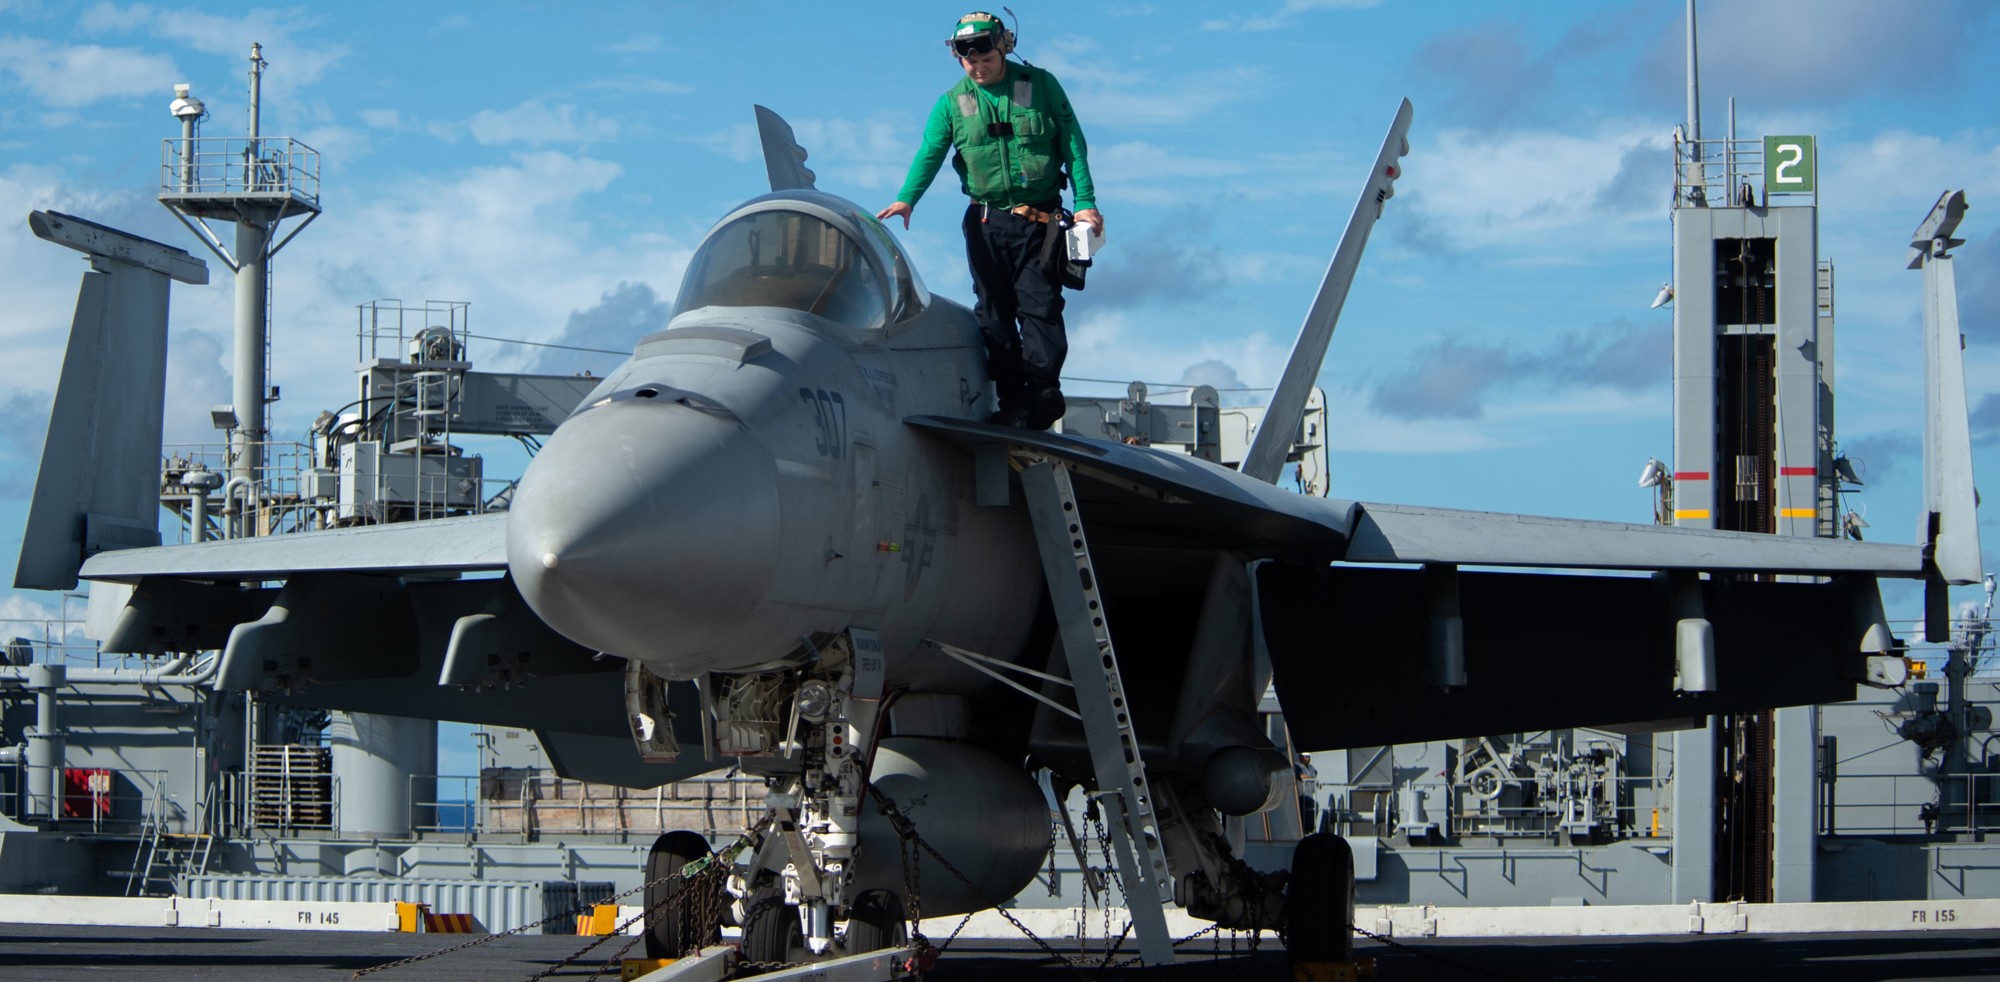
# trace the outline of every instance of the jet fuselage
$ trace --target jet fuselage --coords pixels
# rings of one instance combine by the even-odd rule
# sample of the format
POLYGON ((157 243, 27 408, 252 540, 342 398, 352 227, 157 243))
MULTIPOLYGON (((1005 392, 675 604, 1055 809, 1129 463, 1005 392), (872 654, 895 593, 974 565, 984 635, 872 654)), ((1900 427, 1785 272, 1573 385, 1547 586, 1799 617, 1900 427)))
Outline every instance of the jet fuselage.
POLYGON ((929 691, 968 691, 983 680, 948 658, 902 658, 927 638, 1007 659, 1019 653, 1040 602, 1039 566, 1024 522, 1015 510, 974 506, 971 467, 962 451, 912 432, 901 420, 916 415, 973 416, 987 412, 987 375, 978 327, 966 308, 926 293, 879 222, 851 204, 821 192, 793 191, 758 198, 725 217, 697 251, 669 328, 647 337, 548 440, 524 473, 508 524, 508 565, 524 598, 548 624, 577 642, 636 661, 668 679, 768 669, 799 657, 806 640, 864 627, 882 636, 892 683, 929 691))

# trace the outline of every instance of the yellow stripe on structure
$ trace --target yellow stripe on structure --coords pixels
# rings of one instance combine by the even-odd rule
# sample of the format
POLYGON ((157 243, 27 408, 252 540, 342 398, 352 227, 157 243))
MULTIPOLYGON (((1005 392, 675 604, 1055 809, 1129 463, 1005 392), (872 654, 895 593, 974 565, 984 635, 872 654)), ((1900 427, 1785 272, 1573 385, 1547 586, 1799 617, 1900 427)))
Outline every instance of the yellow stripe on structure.
POLYGON ((425 933, 478 933, 480 928, 471 914, 455 913, 442 914, 434 913, 425 913, 425 933))
POLYGON ((410 933, 418 932, 422 926, 421 916, 426 912, 426 905, 399 901, 395 903, 398 920, 398 931, 410 933))
POLYGON ((1817 518, 1817 509, 1807 508, 1784 508, 1779 510, 1779 516, 1783 518, 1817 518))
POLYGON ((1675 510, 1674 517, 1677 521, 1689 519, 1707 519, 1711 516, 1709 510, 1703 509, 1691 509, 1687 510, 1675 510))

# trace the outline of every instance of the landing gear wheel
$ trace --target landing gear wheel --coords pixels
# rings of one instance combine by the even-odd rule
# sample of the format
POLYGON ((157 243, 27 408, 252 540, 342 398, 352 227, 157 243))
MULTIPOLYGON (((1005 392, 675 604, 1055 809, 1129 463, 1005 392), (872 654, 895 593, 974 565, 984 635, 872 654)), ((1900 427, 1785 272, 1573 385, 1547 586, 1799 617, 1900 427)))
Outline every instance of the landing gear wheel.
POLYGON ((1350 846, 1341 836, 1317 832, 1302 839, 1295 849, 1286 895, 1284 942, 1294 962, 1349 962, 1353 960, 1352 931, 1354 907, 1353 861, 1350 846))
POLYGON ((774 881, 757 887, 752 892, 746 908, 746 921, 742 930, 742 954, 746 961, 768 965, 790 964, 807 961, 811 957, 804 941, 797 908, 785 904, 783 887, 774 881))
POLYGON ((707 840, 697 833, 685 830, 669 832, 657 838, 647 858, 645 900, 645 943, 647 958, 676 958, 718 941, 724 896, 722 878, 705 871, 691 885, 678 871, 688 863, 711 854, 707 840))
POLYGON ((889 948, 901 948, 908 944, 908 932, 904 905, 898 895, 886 890, 870 890, 860 894, 850 908, 846 940, 848 954, 859 954, 889 948))

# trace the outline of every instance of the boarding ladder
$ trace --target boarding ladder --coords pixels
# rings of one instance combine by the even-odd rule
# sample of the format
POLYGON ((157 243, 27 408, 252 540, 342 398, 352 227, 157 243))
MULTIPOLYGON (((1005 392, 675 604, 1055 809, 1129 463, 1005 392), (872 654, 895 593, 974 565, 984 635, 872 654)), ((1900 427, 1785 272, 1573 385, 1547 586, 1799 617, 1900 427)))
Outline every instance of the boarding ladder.
POLYGON ((1154 803, 1121 678, 1068 464, 1062 460, 1024 454, 1021 482, 1038 543, 1083 726, 1127 896, 1128 907, 1146 964, 1171 964, 1174 959, 1162 905, 1172 901, 1172 881, 1166 861, 1154 803))

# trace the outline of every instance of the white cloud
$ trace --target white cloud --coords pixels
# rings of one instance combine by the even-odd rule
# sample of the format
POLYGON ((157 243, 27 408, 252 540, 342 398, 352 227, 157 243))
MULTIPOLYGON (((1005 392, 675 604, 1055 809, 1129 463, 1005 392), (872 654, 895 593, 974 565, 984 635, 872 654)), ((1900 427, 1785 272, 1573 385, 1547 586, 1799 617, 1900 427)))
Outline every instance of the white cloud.
POLYGON ((446 132, 467 131, 476 142, 487 145, 524 144, 533 146, 582 143, 617 139, 620 129, 617 122, 570 104, 547 105, 538 100, 529 100, 509 109, 481 111, 459 126, 449 128, 446 132))
POLYGON ((19 592, 9 592, 0 596, 0 631, 4 631, 7 638, 26 636, 36 640, 60 637, 60 612, 54 604, 38 599, 42 595, 19 592))
MULTIPOLYGON (((39 240, 15 225, 14 232, 0 237, 0 269, 8 269, 8 300, 0 316, 0 344, 9 356, 0 362, 0 384, 13 391, 47 389, 59 369, 74 308, 78 281, 86 267, 80 253, 39 240)), ((19 221, 31 210, 54 210, 114 225, 130 214, 161 212, 157 205, 137 196, 81 191, 66 181, 66 174, 57 168, 16 165, 0 171, 0 213, 19 221)))
MULTIPOLYGON (((1700 45, 1704 88, 1712 91, 1760 93, 1760 100, 1777 102, 1800 101, 1835 105, 1855 95, 1897 89, 1919 91, 1930 85, 1953 84, 1965 62, 1979 67, 1978 45, 1961 43, 1968 20, 1988 14, 1983 3, 1930 2, 1899 7, 1890 17, 1876 0, 1737 0, 1704 12, 1700 45)), ((1662 42, 1679 56, 1682 42, 1678 34, 1662 42)))
POLYGON ((1069 354, 1064 370, 1064 378, 1104 380, 1075 386, 1077 391, 1121 391, 1124 383, 1137 379, 1156 389, 1173 389, 1181 385, 1191 365, 1212 361, 1228 364, 1245 387, 1263 387, 1273 384, 1289 353, 1291 337, 1279 341, 1261 331, 1227 337, 1208 335, 1191 341, 1161 334, 1152 318, 1126 310, 1096 308, 1068 317, 1069 354))
POLYGON ((663 39, 657 34, 642 31, 605 46, 602 50, 612 53, 648 53, 658 51, 663 43, 663 39))
POLYGON ((43 106, 81 107, 103 100, 163 92, 160 79, 176 77, 179 72, 171 59, 132 48, 108 48, 96 45, 66 45, 33 38, 0 36, 0 70, 11 76, 43 106))
POLYGON ((394 129, 399 127, 401 123, 401 113, 395 109, 368 109, 358 112, 359 117, 366 125, 379 129, 394 129))
POLYGON ((1096 126, 1198 128, 1226 106, 1257 96, 1268 88, 1269 71, 1258 65, 1240 64, 1219 68, 1161 73, 1130 56, 1112 55, 1096 42, 1074 38, 1052 39, 1038 53, 1037 62, 1058 77, 1087 135, 1096 126))
POLYGON ((688 94, 696 91, 693 86, 654 77, 630 75, 593 80, 585 83, 581 87, 586 90, 611 91, 647 95, 671 95, 688 94))
POLYGON ((1169 206, 1186 201, 1188 185, 1197 182, 1210 187, 1218 187, 1225 183, 1252 183, 1254 163, 1239 156, 1197 156, 1146 141, 1128 141, 1091 148, 1089 155, 1090 174, 1097 187, 1109 198, 1122 202, 1154 206, 1169 206))
MULTIPOLYGON (((806 166, 815 172, 820 189, 859 188, 874 192, 893 191, 901 186, 923 129, 920 123, 907 115, 884 112, 862 120, 835 118, 788 119, 798 144, 807 151, 806 166)), ((762 161, 762 146, 754 123, 738 123, 718 132, 691 138, 693 142, 734 161, 747 164, 762 161)), ((940 170, 941 177, 932 184, 932 192, 951 181, 948 171, 940 170)))
POLYGON ((1422 218, 1437 222, 1460 248, 1510 254, 1534 254, 1554 236, 1589 227, 1594 250, 1603 248, 1608 239, 1658 233, 1654 223, 1667 213, 1667 189, 1662 188, 1657 209, 1644 208, 1621 215, 1605 212, 1604 191, 1620 178, 1628 149, 1653 147, 1663 160, 1672 160, 1668 134, 1656 125, 1612 121, 1589 131, 1522 130, 1493 133, 1455 127, 1412 142, 1412 152, 1405 160, 1405 180, 1423 189, 1420 196, 1412 195, 1411 206, 1422 218))
POLYGON ((1278 10, 1268 14, 1224 19, 1213 19, 1203 22, 1202 29, 1209 31, 1235 31, 1256 32, 1269 31, 1289 26, 1308 13, 1325 10, 1360 9, 1375 6, 1380 0, 1285 0, 1278 10))
MULTIPOLYGON (((274 295, 278 303, 275 380, 286 387, 274 428, 281 437, 294 434, 318 411, 352 399, 353 377, 325 367, 354 364, 354 307, 373 297, 398 297, 412 307, 426 300, 470 300, 470 325, 474 334, 531 340, 553 340, 574 312, 591 307, 623 283, 643 283, 660 296, 673 296, 690 250, 685 243, 644 224, 623 235, 606 231, 622 220, 608 198, 624 171, 615 163, 582 155, 537 150, 518 154, 507 162, 439 175, 391 174, 346 196, 357 203, 326 214, 278 259, 274 295)), ((482 371, 520 370, 536 351, 474 340, 471 355, 482 371)))
POLYGON ((300 33, 323 22, 323 18, 308 13, 305 8, 263 9, 251 11, 239 17, 229 17, 180 8, 167 9, 138 4, 123 8, 111 3, 98 3, 86 9, 81 19, 82 30, 92 33, 139 33, 180 43, 199 53, 247 58, 253 43, 262 43, 264 57, 271 65, 271 74, 266 77, 267 96, 275 103, 286 97, 289 89, 317 82, 349 52, 344 45, 319 47, 303 43, 300 33))
MULTIPOLYGON (((380 297, 470 301, 474 333, 538 340, 553 339, 575 311, 588 308, 622 283, 644 283, 660 296, 673 297, 690 250, 687 243, 642 220, 624 234, 605 231, 626 219, 606 197, 623 173, 615 162, 541 150, 517 155, 505 162, 443 174, 389 173, 343 190, 343 206, 331 209, 281 252, 273 263, 274 384, 283 386, 283 401, 272 406, 271 428, 278 439, 295 439, 315 413, 353 398, 357 303, 380 297)), ((57 169, 16 166, 0 171, 0 213, 18 215, 39 207, 63 210, 185 247, 208 260, 213 279, 209 286, 174 286, 169 369, 168 440, 206 441, 207 407, 230 400, 228 378, 234 285, 228 270, 194 244, 148 195, 106 195, 77 192, 57 169)), ((0 342, 10 354, 0 365, 0 383, 14 392, 47 392, 60 366, 83 264, 80 255, 24 235, 0 236, 0 268, 11 269, 9 302, 0 315, 0 342)), ((475 341, 473 355, 482 371, 520 369, 534 351, 475 341)))
POLYGON ((168 356, 163 443, 220 445, 220 437, 210 421, 209 411, 213 406, 231 403, 233 399, 228 361, 230 357, 230 324, 224 323, 205 330, 185 326, 171 333, 168 356))

